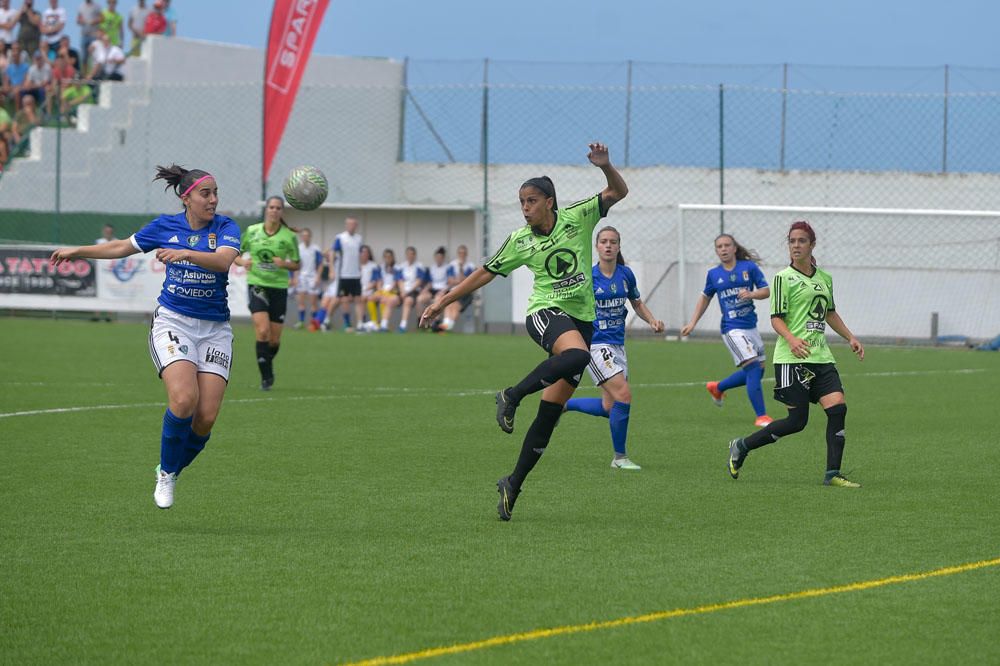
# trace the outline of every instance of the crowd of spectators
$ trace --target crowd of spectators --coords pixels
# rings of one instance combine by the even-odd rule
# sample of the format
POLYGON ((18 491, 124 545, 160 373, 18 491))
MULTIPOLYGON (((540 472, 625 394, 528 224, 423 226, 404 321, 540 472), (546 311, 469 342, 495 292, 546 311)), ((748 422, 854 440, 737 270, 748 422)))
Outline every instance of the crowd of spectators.
POLYGON ((36 126, 48 123, 74 124, 77 106, 95 102, 98 81, 124 81, 126 54, 126 27, 130 40, 127 56, 138 56, 145 36, 153 34, 176 36, 177 22, 169 0, 156 0, 148 6, 146 0, 138 0, 128 13, 128 20, 118 11, 118 0, 105 0, 106 7, 92 0, 82 2, 75 18, 80 34, 79 49, 72 47, 67 13, 58 0, 47 0, 48 7, 40 11, 33 0, 22 0, 19 8, 12 7, 12 0, 0 0, 0 171, 13 153, 25 151, 29 131, 36 126))

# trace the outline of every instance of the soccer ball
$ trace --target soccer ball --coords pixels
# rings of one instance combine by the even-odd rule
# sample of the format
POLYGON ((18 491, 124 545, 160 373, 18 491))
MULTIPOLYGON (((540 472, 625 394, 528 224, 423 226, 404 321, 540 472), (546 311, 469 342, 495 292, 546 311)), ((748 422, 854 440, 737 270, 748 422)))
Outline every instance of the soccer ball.
POLYGON ((312 166, 300 166, 291 171, 283 184, 283 193, 286 200, 293 208, 307 211, 317 209, 325 200, 329 191, 328 181, 320 170, 312 166))

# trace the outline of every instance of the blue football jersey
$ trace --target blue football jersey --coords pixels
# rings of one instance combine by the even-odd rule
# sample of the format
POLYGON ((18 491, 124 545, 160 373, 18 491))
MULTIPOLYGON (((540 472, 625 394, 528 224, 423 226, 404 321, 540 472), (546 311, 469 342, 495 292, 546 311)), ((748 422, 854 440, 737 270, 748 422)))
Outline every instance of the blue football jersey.
MULTIPOLYGON (((188 262, 167 264, 164 281, 158 303, 180 314, 194 318, 215 321, 227 321, 230 317, 227 296, 228 272, 214 272, 188 262)), ((191 230, 185 212, 174 215, 161 215, 136 232, 130 239, 134 247, 145 253, 157 249, 189 249, 202 252, 213 252, 222 247, 231 247, 238 254, 240 250, 240 230, 236 222, 227 217, 216 215, 208 226, 198 230, 191 230)))
POLYGON ((746 260, 738 260, 731 271, 727 270, 720 264, 708 271, 703 293, 710 299, 717 294, 722 315, 721 324, 721 333, 734 329, 754 329, 757 325, 757 317, 753 300, 741 300, 736 296, 742 289, 751 290, 769 286, 762 272, 754 262, 746 260))
POLYGON ((613 275, 609 278, 602 273, 598 265, 593 266, 592 272, 594 293, 596 306, 595 310, 594 333, 591 344, 606 344, 625 345, 625 322, 627 315, 626 301, 640 299, 634 274, 631 269, 624 265, 617 265, 613 275))

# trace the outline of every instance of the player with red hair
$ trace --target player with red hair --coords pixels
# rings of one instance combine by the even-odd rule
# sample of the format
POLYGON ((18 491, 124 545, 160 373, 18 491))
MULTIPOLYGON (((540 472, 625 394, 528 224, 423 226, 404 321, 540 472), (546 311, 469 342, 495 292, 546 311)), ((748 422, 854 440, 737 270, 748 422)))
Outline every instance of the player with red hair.
POLYGON ((776 385, 773 396, 788 407, 788 417, 774 421, 752 435, 731 440, 729 447, 729 473, 735 480, 750 451, 777 441, 781 437, 799 432, 807 426, 810 403, 820 403, 827 415, 827 461, 824 485, 857 489, 860 485, 849 480, 840 473, 845 440, 845 423, 847 410, 843 387, 825 336, 827 325, 848 342, 860 361, 864 358, 864 347, 846 325, 836 310, 831 275, 817 267, 813 252, 817 236, 808 221, 797 221, 791 225, 787 238, 791 262, 789 266, 778 273, 772 282, 771 321, 778 338, 774 354, 776 385))

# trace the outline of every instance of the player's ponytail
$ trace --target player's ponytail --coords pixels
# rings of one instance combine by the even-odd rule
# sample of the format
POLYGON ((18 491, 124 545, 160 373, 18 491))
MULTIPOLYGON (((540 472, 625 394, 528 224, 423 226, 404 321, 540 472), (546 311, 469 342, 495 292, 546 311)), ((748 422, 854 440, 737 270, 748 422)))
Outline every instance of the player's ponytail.
POLYGON ((207 178, 212 178, 211 174, 206 171, 198 169, 188 170, 176 164, 172 164, 167 167, 157 165, 156 169, 157 173, 153 180, 164 180, 167 184, 164 189, 168 189, 173 188, 174 192, 178 197, 182 197, 189 193, 194 186, 199 182, 207 178))
MULTIPOLYGON (((606 232, 613 232, 618 238, 620 248, 620 241, 621 235, 617 229, 609 225, 603 227, 599 230, 596 238, 599 240, 602 233, 606 232)), ((625 265, 626 263, 620 249, 619 250, 616 257, 616 265, 625 265)))
POLYGON ((746 248, 737 241, 733 235, 724 232, 715 238, 716 243, 721 238, 729 238, 733 243, 735 247, 735 253, 734 255, 737 260, 742 260, 751 261, 755 263, 760 264, 762 261, 759 255, 755 250, 746 248))
POLYGON ((552 211, 558 210, 558 206, 554 184, 550 177, 544 175, 539 177, 531 178, 526 181, 521 185, 521 190, 525 187, 532 187, 538 190, 547 198, 552 198, 553 202, 552 211))
MULTIPOLYGON (((794 222, 791 226, 788 233, 789 237, 792 231, 799 230, 804 231, 807 235, 811 243, 815 244, 816 240, 816 236, 815 232, 808 221, 802 220, 794 222)), ((814 255, 811 252, 811 265, 815 268, 817 265, 817 261, 814 255)))

